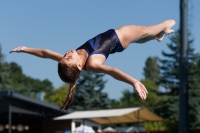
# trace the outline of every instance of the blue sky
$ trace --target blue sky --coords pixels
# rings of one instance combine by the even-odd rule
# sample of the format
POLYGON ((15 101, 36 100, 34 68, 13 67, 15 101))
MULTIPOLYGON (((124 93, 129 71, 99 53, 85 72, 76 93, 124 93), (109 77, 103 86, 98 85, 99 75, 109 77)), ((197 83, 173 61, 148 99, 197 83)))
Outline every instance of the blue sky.
MULTIPOLYGON (((34 78, 37 78, 42 80, 47 78, 52 82, 55 87, 60 87, 63 83, 59 78, 57 72, 57 63, 48 59, 43 59, 22 53, 18 54, 9 54, 10 50, 18 46, 23 46, 39 48, 46 48, 59 53, 64 54, 67 50, 75 49, 94 36, 108 29, 115 28, 128 24, 143 25, 151 25, 159 23, 167 19, 173 19, 177 22, 173 29, 177 30, 180 24, 179 7, 179 0, 155 0, 151 1, 143 0, 129 0, 121 1, 123 0, 95 1, 89 0, 85 1, 75 0, 71 1, 67 0, 62 0, 58 1, 52 0, 38 0, 30 1, 20 0, 16 1, 6 0, 0 2, 0 42, 3 48, 3 52, 6 56, 5 61, 9 62, 13 61, 19 64, 23 68, 23 73, 34 78)), ((106 62, 106 64, 120 69, 131 76, 139 80, 144 79, 143 70, 146 59, 150 56, 157 56, 162 58, 161 51, 169 51, 166 45, 166 43, 170 42, 168 37, 166 37, 163 42, 152 41, 145 44, 133 44, 130 46, 123 52, 110 55, 106 62)), ((199 36, 200 26, 199 24, 200 20, 200 0, 189 0, 189 23, 192 34, 195 40, 194 45, 196 52, 200 53, 200 40, 199 36)), ((105 76, 105 79, 108 80, 104 92, 107 92, 110 98, 118 99, 122 96, 121 92, 125 89, 133 90, 132 86, 116 80, 109 76, 105 76)))

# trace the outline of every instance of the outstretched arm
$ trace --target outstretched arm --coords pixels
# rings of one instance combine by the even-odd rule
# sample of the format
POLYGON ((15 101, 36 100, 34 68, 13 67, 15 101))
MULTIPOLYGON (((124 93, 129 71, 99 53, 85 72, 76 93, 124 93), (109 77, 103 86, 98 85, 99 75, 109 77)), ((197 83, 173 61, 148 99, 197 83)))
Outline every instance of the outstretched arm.
POLYGON ((15 52, 19 53, 20 52, 26 53, 42 58, 48 58, 59 62, 60 60, 60 59, 64 56, 60 54, 47 49, 30 48, 28 48, 24 46, 19 46, 21 47, 14 48, 14 49, 10 51, 10 53, 15 52))
POLYGON ((118 80, 122 81, 131 85, 134 87, 138 94, 141 98, 141 99, 146 100, 147 95, 148 93, 145 87, 142 83, 135 79, 123 72, 116 68, 113 68, 109 66, 103 65, 96 65, 93 67, 89 69, 95 72, 100 72, 108 74, 114 78, 118 80))

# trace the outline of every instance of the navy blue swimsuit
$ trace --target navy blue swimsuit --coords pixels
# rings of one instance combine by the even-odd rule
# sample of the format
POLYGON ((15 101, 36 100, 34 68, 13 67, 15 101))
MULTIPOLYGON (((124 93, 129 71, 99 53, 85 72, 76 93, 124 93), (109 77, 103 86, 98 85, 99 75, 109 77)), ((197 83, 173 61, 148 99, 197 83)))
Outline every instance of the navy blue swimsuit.
MULTIPOLYGON (((124 49, 114 29, 111 29, 107 31, 98 35, 84 43, 83 45, 76 49, 77 50, 81 49, 85 49, 86 50, 88 54, 88 58, 86 59, 88 60, 91 55, 96 54, 101 54, 105 56, 107 60, 109 54, 112 54, 116 52, 122 52, 124 49)), ((86 60, 86 64, 87 62, 86 60)))

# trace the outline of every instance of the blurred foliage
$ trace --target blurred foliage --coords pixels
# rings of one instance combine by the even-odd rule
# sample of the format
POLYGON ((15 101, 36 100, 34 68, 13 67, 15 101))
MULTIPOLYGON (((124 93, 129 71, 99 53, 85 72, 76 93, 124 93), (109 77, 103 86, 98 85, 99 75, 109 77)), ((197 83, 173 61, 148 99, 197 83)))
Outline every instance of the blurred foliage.
MULTIPOLYGON (((88 71, 85 71, 81 72, 80 78, 77 82, 77 84, 74 96, 73 95, 73 100, 70 109, 79 110, 87 110, 102 109, 111 108, 111 101, 108 97, 107 93, 102 92, 103 88, 104 89, 106 81, 103 80, 103 78, 104 74, 92 73, 94 72, 88 71)), ((53 95, 50 96, 48 100, 53 103, 57 105, 61 105, 64 101, 68 92, 69 88, 69 84, 66 84, 54 90, 53 91, 53 95)))
POLYGON ((150 131, 162 131, 166 130, 165 123, 160 121, 156 122, 145 122, 144 125, 145 128, 150 131))
POLYGON ((37 92, 44 92, 46 94, 45 98, 49 96, 53 90, 54 89, 52 84, 48 79, 42 80, 32 78, 23 74, 21 67, 16 63, 13 62, 9 63, 5 63, 8 65, 6 65, 8 70, 7 72, 7 76, 3 78, 8 81, 10 88, 8 89, 22 94, 28 96, 35 97, 37 92))
POLYGON ((45 101, 47 101, 47 100, 52 93, 54 89, 54 88, 51 82, 47 79, 41 80, 32 78, 32 77, 27 76, 23 73, 22 69, 17 63, 13 62, 9 63, 4 61, 5 55, 3 55, 1 45, 0 46, 0 90, 8 90, 20 93, 24 95, 32 97, 36 97, 36 93, 39 92, 43 92, 46 94, 45 97, 45 101))
POLYGON ((156 107, 160 105, 161 104, 162 106, 162 101, 163 101, 167 98, 163 97, 160 97, 158 93, 158 87, 155 82, 154 82, 149 79, 143 79, 145 80, 141 80, 141 81, 147 89, 148 91, 148 95, 147 100, 141 100, 137 93, 135 92, 131 92, 127 89, 126 89, 121 93, 123 94, 119 101, 118 102, 118 106, 116 105, 117 101, 113 101, 112 103, 114 104, 116 108, 123 107, 134 107, 139 106, 139 107, 143 106, 148 108, 152 108, 152 109, 152 110, 156 109, 156 107), (155 107, 153 108, 151 107, 155 107))
POLYGON ((6 68, 4 60, 4 56, 2 52, 2 48, 0 43, 0 90, 3 90, 7 88, 6 85, 5 77, 6 75, 6 68))
POLYGON ((144 73, 143 73, 145 77, 145 79, 149 79, 154 82, 157 83, 158 83, 160 72, 160 68, 157 61, 158 60, 157 57, 148 57, 145 63, 145 66, 143 70, 144 70, 144 73))
MULTIPOLYGON (((179 73, 180 51, 180 34, 178 30, 171 38, 170 37, 171 43, 166 44, 171 52, 169 53, 163 51, 162 53, 164 57, 164 59, 160 59, 161 76, 160 81, 159 83, 165 88, 165 92, 162 94, 168 97, 168 101, 164 102, 163 105, 164 105, 160 115, 168 121, 168 125, 170 129, 174 128, 175 130, 178 129, 179 111, 179 73)), ((190 128, 195 128, 199 126, 200 126, 199 120, 200 116, 199 108, 200 102, 200 78, 199 76, 200 72, 198 64, 199 64, 199 54, 194 52, 194 48, 192 48, 193 40, 189 38, 188 43, 188 80, 189 102, 189 120, 190 128)))
POLYGON ((51 96, 50 94, 48 101, 57 105, 61 106, 65 100, 65 99, 67 95, 67 93, 69 89, 69 85, 67 84, 65 84, 59 88, 53 90, 53 92, 51 96))
POLYGON ((111 101, 108 97, 107 93, 101 91, 104 89, 106 81, 104 80, 103 79, 103 78, 105 74, 96 73, 89 71, 82 71, 80 77, 80 78, 77 82, 77 87, 74 96, 71 108, 77 110, 89 110, 102 109, 106 109, 111 108, 111 101))
MULTIPOLYGON (((159 93, 159 88, 157 84, 149 79, 143 79, 141 81, 147 89, 148 91, 148 95, 147 100, 141 100, 137 93, 133 91, 134 92, 132 92, 127 89, 126 89, 121 93, 123 94, 119 101, 113 100, 112 101, 112 106, 116 108, 136 107, 145 107, 156 114, 158 114, 160 110, 160 109, 163 105, 163 101, 164 102, 168 100, 168 98, 164 96, 160 96, 159 93)), ((157 123, 151 122, 147 122, 149 123, 143 123, 146 129, 150 130, 151 132, 153 128, 153 131, 157 130, 162 130, 166 129, 166 124, 163 122, 157 123)))
POLYGON ((144 85, 148 91, 147 100, 141 100, 137 93, 129 91, 130 90, 126 89, 122 92, 122 96, 119 101, 113 100, 112 101, 112 105, 115 107, 128 107, 143 106, 149 108, 154 111, 161 105, 162 105, 163 100, 164 101, 168 99, 165 97, 160 97, 159 91, 159 87, 157 84, 157 83, 159 76, 159 68, 156 57, 151 58, 150 56, 146 61, 146 66, 144 67, 144 71, 145 79, 141 80, 141 81, 144 85))

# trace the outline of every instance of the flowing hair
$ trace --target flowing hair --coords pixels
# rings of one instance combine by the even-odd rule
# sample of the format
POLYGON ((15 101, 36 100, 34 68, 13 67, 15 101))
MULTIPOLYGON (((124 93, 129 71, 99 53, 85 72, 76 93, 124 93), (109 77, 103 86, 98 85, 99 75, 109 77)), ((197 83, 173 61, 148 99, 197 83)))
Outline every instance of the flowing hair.
POLYGON ((73 97, 76 87, 76 82, 70 84, 70 88, 66 98, 63 104, 62 103, 62 107, 61 105, 59 109, 62 110, 68 110, 68 109, 70 106, 72 102, 73 97))
POLYGON ((70 106, 72 102, 73 97, 76 87, 76 81, 79 77, 81 71, 78 69, 76 65, 68 64, 61 64, 59 61, 58 66, 58 74, 60 78, 63 82, 70 83, 70 88, 69 90, 66 98, 65 101, 61 107, 60 105, 60 110, 67 110, 70 106))

